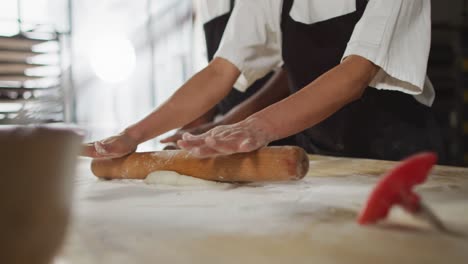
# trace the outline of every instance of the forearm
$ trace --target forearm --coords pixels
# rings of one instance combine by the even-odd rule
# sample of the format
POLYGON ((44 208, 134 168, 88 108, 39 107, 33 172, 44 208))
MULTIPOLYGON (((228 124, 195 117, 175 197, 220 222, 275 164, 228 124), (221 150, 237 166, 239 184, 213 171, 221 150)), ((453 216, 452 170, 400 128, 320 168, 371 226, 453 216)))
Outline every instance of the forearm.
POLYGON ((288 77, 286 70, 281 69, 276 72, 266 84, 256 93, 248 99, 234 108, 223 117, 219 124, 222 125, 226 125, 236 123, 241 121, 245 119, 255 113, 285 98, 289 95, 288 77))
POLYGON ((209 66, 194 76, 180 88, 164 103, 149 115, 142 120, 126 129, 126 132, 139 143, 144 142, 168 131, 185 125, 210 110, 223 98, 228 94, 233 84, 240 74, 236 67, 224 59, 217 58, 209 66))
POLYGON ((201 116, 187 124, 182 127, 183 130, 189 129, 203 125, 208 123, 213 122, 218 112, 217 109, 217 107, 215 106, 207 112, 201 116))
POLYGON ((300 91, 252 116, 248 119, 257 121, 260 126, 268 130, 275 135, 275 139, 283 138, 297 133, 322 121, 346 105, 359 98, 377 73, 380 68, 365 59, 357 56, 350 56, 342 63, 323 75, 300 91))

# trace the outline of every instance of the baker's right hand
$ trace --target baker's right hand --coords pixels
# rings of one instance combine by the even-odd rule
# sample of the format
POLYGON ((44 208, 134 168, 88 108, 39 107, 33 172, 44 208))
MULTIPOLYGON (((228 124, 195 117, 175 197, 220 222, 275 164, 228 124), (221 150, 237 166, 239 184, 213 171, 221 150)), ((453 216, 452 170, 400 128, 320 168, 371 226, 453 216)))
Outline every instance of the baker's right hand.
POLYGON ((132 153, 136 151, 138 144, 134 139, 124 132, 123 132, 118 135, 110 137, 106 139, 86 144, 83 145, 81 155, 93 158, 117 158, 125 156, 132 153))

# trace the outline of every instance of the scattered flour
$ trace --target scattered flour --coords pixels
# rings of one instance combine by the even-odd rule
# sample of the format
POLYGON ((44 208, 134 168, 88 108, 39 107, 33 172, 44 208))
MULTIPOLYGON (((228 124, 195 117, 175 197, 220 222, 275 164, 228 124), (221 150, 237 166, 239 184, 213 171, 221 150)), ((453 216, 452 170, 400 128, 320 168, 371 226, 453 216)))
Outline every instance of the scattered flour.
POLYGON ((103 155, 108 154, 106 149, 103 147, 103 143, 102 143, 98 141, 94 143, 94 147, 95 147, 97 153, 103 155))
POLYGON ((191 186, 212 187, 216 187, 229 186, 232 184, 227 183, 223 183, 212 181, 204 180, 189 176, 183 175, 173 171, 157 171, 149 174, 144 181, 147 184, 161 185, 178 186, 191 186))

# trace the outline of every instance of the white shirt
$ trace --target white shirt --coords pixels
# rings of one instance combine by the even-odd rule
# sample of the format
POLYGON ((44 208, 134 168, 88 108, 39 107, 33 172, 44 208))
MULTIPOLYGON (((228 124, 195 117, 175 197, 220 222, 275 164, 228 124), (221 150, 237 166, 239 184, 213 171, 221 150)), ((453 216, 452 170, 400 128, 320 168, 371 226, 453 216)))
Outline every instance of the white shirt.
MULTIPOLYGON (((398 91, 414 95, 416 100, 430 107, 435 99, 434 89, 426 75, 431 39, 431 7, 430 0, 369 0, 364 14, 355 27, 351 38, 343 55, 343 59, 351 55, 360 55, 382 68, 369 85, 378 89, 398 91)), ((282 65, 281 15, 283 0, 237 0, 219 49, 215 56, 223 58, 231 62, 242 72, 235 85, 236 89, 244 91, 253 83, 264 76, 273 69, 282 65)), ((312 24, 356 11, 356 0, 295 0, 290 13, 291 17, 298 22, 312 24)), ((219 0, 205 0, 207 10, 213 5, 211 12, 205 11, 207 19, 229 12, 229 1, 219 0), (218 1, 223 3, 213 4, 218 1)))
POLYGON ((202 24, 204 24, 216 18, 224 15, 230 12, 230 0, 201 0, 197 1, 197 11, 199 12, 199 16, 201 20, 202 24))

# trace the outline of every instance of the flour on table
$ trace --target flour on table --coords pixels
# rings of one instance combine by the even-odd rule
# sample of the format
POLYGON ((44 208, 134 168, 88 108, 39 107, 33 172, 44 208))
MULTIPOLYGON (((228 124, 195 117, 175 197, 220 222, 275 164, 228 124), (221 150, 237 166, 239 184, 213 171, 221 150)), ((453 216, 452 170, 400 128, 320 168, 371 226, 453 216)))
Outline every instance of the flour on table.
POLYGON ((161 185, 178 186, 191 186, 214 187, 218 187, 229 186, 229 183, 223 183, 205 180, 199 179, 194 177, 183 175, 173 171, 157 171, 149 174, 144 181, 147 184, 161 185))

